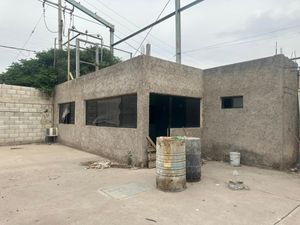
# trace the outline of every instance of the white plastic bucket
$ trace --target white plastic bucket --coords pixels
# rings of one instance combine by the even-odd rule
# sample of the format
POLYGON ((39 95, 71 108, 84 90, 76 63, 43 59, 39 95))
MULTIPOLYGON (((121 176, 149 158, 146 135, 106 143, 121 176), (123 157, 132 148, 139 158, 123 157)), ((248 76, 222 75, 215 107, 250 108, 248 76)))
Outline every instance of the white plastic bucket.
POLYGON ((233 166, 240 166, 240 153, 238 152, 230 152, 230 164, 233 166))

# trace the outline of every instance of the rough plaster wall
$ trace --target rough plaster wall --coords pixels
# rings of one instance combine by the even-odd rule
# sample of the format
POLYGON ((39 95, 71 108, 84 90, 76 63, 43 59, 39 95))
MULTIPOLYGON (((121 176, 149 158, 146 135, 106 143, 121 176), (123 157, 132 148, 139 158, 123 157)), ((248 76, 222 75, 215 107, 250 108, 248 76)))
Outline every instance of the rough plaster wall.
MULTIPOLYGON (((143 81, 142 88, 143 86, 142 92, 145 99, 144 100, 142 112, 143 120, 144 124, 142 132, 143 149, 146 149, 147 142, 144 138, 149 135, 149 99, 150 93, 154 93, 161 94, 181 96, 203 98, 203 81, 202 76, 203 72, 199 69, 167 61, 152 57, 143 56, 144 66, 144 72, 142 73, 143 81)), ((187 131, 189 131, 189 135, 200 137, 201 135, 201 128, 186 128, 187 131)), ((146 158, 146 153, 144 153, 144 154, 146 158)))
POLYGON ((161 94, 176 95, 180 96, 195 97, 201 98, 203 95, 203 81, 202 76, 203 72, 199 69, 187 66, 181 65, 152 57, 148 57, 144 56, 145 63, 144 64, 145 86, 146 91, 161 94))
MULTIPOLYGON (((240 151, 242 156, 241 160, 244 164, 268 166, 279 168, 282 166, 282 152, 287 141, 292 136, 286 133, 285 141, 283 137, 284 128, 283 115, 284 102, 283 91, 283 81, 290 78, 294 80, 293 76, 283 76, 282 68, 285 66, 283 56, 279 56, 256 60, 232 65, 205 70, 204 74, 205 92, 203 101, 204 109, 204 122, 202 143, 204 155, 208 156, 214 159, 222 160, 225 152, 234 151, 240 151), (240 109, 221 109, 221 97, 226 96, 238 96, 240 95, 244 96, 244 108, 240 109)), ((290 106, 296 102, 291 99, 286 119, 293 123, 296 119, 290 120, 289 116, 297 117, 294 106, 290 106)), ((285 164, 292 164, 290 160, 285 164)), ((293 128, 298 125, 291 125, 293 128)))
MULTIPOLYGON (((60 142, 77 148, 94 153, 123 162, 127 162, 129 151, 136 157, 134 160, 138 162, 142 161, 138 152, 139 150, 137 138, 137 131, 141 125, 141 119, 139 114, 138 116, 137 129, 87 126, 85 124, 85 100, 116 96, 121 95, 134 93, 138 93, 138 81, 140 66, 138 59, 133 60, 121 63, 99 71, 62 84, 57 86, 55 90, 54 102, 55 114, 55 122, 59 128, 59 140, 60 142), (58 124, 58 107, 58 103, 75 101, 75 125, 62 124, 58 124)), ((138 96, 138 108, 142 108, 141 103, 138 96)))
POLYGON ((282 58, 282 65, 281 70, 282 68, 283 84, 283 140, 282 159, 282 163, 281 167, 284 168, 290 167, 294 163, 296 163, 298 152, 298 144, 297 137, 299 137, 298 130, 298 126, 299 122, 298 117, 299 113, 298 112, 298 87, 297 64, 285 58, 282 58))
POLYGON ((16 86, 0 84, 0 145, 12 145, 37 142, 41 142, 45 140, 45 128, 51 126, 52 116, 52 100, 44 95, 36 89, 27 87, 16 86), (48 113, 44 111, 48 109, 48 113))
POLYGON ((99 72, 84 76, 76 80, 67 82, 56 87, 54 102, 55 112, 55 123, 58 124, 58 104, 66 102, 75 101, 75 125, 69 125, 59 124, 59 141, 65 144, 121 161, 127 161, 129 150, 133 155, 133 159, 136 164, 146 163, 147 156, 146 149, 149 124, 149 93, 152 92, 166 94, 196 97, 202 97, 202 70, 180 65, 151 57, 140 56, 129 61, 124 62, 99 71, 99 72), (99 127, 85 126, 85 104, 84 100, 122 95, 131 93, 137 93, 137 129, 99 127))
MULTIPOLYGON (((155 93, 202 98, 201 111, 201 128, 186 128, 187 135, 201 137, 204 154, 218 160, 223 159, 225 153, 232 151, 240 151, 242 155, 242 163, 253 165, 271 166, 276 168, 289 166, 294 159, 295 149, 298 145, 291 131, 297 132, 298 110, 294 90, 296 90, 295 73, 284 68, 291 65, 287 59, 282 56, 273 57, 206 70, 204 74, 201 70, 169 62, 151 57, 141 56, 133 59, 80 78, 60 85, 56 87, 54 103, 55 111, 55 123, 58 124, 58 103, 76 101, 75 125, 69 125, 59 124, 59 141, 68 145, 121 161, 127 161, 129 151, 133 154, 135 163, 139 165, 146 162, 146 149, 149 126, 149 93, 155 93), (85 100, 122 95, 136 92, 138 97, 137 104, 138 111, 137 122, 137 129, 85 126, 85 100), (221 109, 221 96, 244 95, 244 109, 221 109)), ((186 135, 181 129, 173 129, 172 134, 177 135, 186 135)))
POLYGON ((173 128, 170 130, 171 136, 181 136, 196 137, 201 138, 201 128, 173 128))

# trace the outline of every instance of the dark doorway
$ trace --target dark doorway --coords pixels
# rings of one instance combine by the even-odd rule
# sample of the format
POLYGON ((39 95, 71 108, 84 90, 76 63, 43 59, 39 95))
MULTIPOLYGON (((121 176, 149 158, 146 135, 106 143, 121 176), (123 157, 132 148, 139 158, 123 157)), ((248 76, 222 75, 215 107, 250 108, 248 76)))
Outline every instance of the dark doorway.
POLYGON ((156 137, 163 136, 170 136, 170 128, 196 127, 200 127, 200 98, 195 98, 175 96, 157 94, 151 93, 150 96, 150 107, 149 130, 149 135, 154 142, 156 141, 156 137))

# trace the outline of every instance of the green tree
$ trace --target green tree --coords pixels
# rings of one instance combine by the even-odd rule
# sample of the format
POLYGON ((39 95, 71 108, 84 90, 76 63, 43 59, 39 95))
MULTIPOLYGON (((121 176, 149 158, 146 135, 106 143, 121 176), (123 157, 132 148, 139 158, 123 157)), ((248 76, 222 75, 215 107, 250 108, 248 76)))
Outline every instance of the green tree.
MULTIPOLYGON (((33 87, 37 88, 46 94, 51 95, 55 85, 59 84, 67 80, 67 51, 63 50, 55 50, 55 68, 54 65, 54 49, 50 49, 50 50, 37 53, 35 58, 31 59, 21 60, 18 62, 11 65, 6 72, 0 74, 0 83, 33 87)), ((113 56, 108 49, 103 49, 103 60, 100 64, 100 68, 104 68, 117 63, 121 61, 118 57, 113 56)), ((84 61, 91 62, 95 62, 95 50, 94 47, 81 50, 80 55, 80 59, 84 61)), ((82 75, 95 71, 95 67, 91 65, 81 64, 80 71, 82 75)), ((71 49, 71 72, 75 77, 75 49, 71 49)), ((99 61, 101 61, 100 56, 99 54, 99 61)))

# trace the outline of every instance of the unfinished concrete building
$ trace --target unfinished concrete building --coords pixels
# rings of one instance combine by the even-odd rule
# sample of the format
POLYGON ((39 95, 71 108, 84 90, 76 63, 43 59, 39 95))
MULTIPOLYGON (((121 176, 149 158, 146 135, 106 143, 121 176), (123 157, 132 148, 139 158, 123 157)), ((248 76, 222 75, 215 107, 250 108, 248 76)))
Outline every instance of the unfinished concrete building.
POLYGON ((61 84, 56 87, 54 98, 54 125, 59 127, 59 142, 90 152, 123 162, 127 162, 130 157, 136 165, 147 165, 147 142, 146 137, 150 136, 153 141, 159 136, 180 135, 201 137, 203 155, 221 161, 229 151, 240 151, 242 156, 242 163, 250 165, 257 165, 283 169, 295 163, 298 152, 298 104, 297 92, 298 88, 297 65, 282 55, 266 58, 205 70, 182 65, 147 56, 141 56, 61 84))

